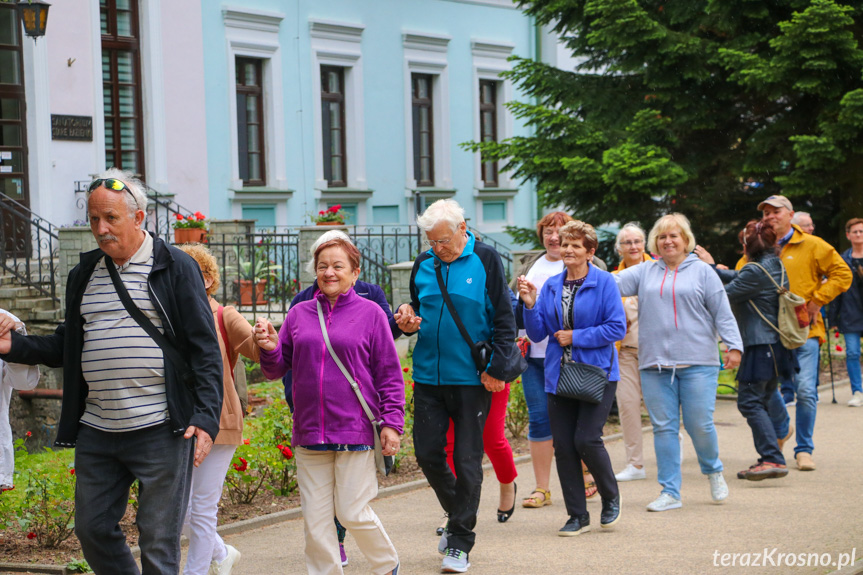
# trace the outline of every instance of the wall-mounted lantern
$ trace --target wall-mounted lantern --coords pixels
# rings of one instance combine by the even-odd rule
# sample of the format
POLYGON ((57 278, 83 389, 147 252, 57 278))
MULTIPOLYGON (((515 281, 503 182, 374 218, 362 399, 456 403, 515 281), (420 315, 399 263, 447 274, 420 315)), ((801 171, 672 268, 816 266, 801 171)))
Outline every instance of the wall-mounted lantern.
POLYGON ((34 41, 45 34, 48 11, 50 4, 42 0, 19 0, 17 6, 19 10, 25 31, 26 36, 34 38, 34 41))

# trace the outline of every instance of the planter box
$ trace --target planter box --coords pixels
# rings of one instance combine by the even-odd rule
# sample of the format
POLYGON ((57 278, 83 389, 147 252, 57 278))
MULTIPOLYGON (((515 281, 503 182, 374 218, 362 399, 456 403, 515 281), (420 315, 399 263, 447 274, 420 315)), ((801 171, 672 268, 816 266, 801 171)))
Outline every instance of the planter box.
POLYGON ((264 297, 267 281, 266 279, 262 279, 255 282, 248 280, 239 280, 239 305, 244 306, 251 306, 253 298, 253 284, 254 290, 255 305, 266 305, 268 302, 264 297))
POLYGON ((197 243, 204 243, 207 234, 207 230, 203 228, 176 228, 174 231, 174 244, 197 243))

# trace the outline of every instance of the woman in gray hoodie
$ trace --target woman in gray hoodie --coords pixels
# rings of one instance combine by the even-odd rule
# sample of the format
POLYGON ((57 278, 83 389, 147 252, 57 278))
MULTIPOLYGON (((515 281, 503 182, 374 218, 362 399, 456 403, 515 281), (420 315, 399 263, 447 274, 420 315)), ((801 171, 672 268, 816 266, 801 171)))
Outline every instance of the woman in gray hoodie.
POLYGON ((639 296, 639 364, 643 396, 653 427, 659 482, 662 488, 660 496, 646 507, 650 511, 663 511, 681 507, 681 466, 679 441, 680 413, 682 409, 684 427, 692 439, 702 472, 709 477, 711 497, 716 502, 723 501, 729 493, 723 475, 713 417, 720 359, 717 343, 717 334, 729 349, 724 366, 730 369, 739 365, 743 348, 740 334, 721 281, 712 268, 691 254, 696 244, 687 217, 674 213, 662 217, 655 223, 648 237, 648 250, 659 255, 659 259, 626 269, 615 276, 622 296, 639 296))

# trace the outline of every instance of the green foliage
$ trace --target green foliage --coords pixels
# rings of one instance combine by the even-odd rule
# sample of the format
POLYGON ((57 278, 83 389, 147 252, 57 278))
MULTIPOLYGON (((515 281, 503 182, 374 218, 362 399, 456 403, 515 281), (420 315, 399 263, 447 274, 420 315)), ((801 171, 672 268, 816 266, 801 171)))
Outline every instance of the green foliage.
POLYGON ((527 96, 524 101, 506 103, 511 112, 533 131, 498 143, 467 143, 463 147, 496 161, 515 178, 534 181, 543 206, 563 206, 576 217, 597 225, 634 221, 649 229, 656 217, 673 210, 689 216, 698 240, 727 261, 735 260, 736 242, 727 239, 749 219, 757 216, 756 203, 771 193, 784 192, 800 208, 812 212, 821 230, 836 232, 838 204, 863 197, 863 79, 863 9, 851 0, 790 0, 766 3, 749 0, 694 0, 686 3, 660 0, 519 0, 518 4, 540 24, 553 28, 563 39, 578 63, 572 71, 557 69, 537 61, 512 57, 512 70, 503 74, 527 96))
POLYGON ((244 435, 248 438, 243 445, 239 445, 225 479, 225 487, 232 503, 249 504, 253 502, 262 489, 268 489, 278 495, 286 496, 296 489, 296 464, 289 446, 291 439, 292 419, 287 404, 278 398, 274 403, 265 409, 260 417, 246 418, 244 435))
POLYGON ((93 571, 85 559, 69 561, 66 566, 66 570, 71 573, 92 573, 93 571))
POLYGON ((512 238, 514 243, 518 245, 526 246, 526 249, 539 250, 543 250, 544 246, 538 237, 535 228, 522 228, 515 226, 506 226, 505 229, 506 233, 512 238))
MULTIPOLYGON (((63 466, 58 457, 49 457, 45 464, 36 466, 26 471, 26 483, 22 505, 17 511, 17 521, 21 530, 34 535, 39 545, 46 548, 55 548, 72 535, 74 527, 75 499, 75 479, 74 468, 63 466)), ((48 455, 56 455, 48 449, 48 455)))
POLYGON ((505 423, 507 429, 514 438, 525 437, 529 422, 527 405, 522 386, 522 379, 520 377, 510 385, 510 392, 505 423))

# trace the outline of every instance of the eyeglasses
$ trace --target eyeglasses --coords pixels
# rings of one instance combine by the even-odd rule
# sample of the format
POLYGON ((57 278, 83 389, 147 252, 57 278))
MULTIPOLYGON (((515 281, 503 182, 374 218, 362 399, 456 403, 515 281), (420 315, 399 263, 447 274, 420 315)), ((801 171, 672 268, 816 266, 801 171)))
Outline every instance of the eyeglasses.
POLYGON ((424 245, 428 248, 434 248, 437 246, 445 246, 451 242, 455 236, 455 232, 449 239, 443 240, 425 240, 424 245))
POLYGON ((126 190, 131 196, 132 193, 129 187, 122 181, 114 178, 107 178, 103 179, 97 179, 92 182, 88 188, 88 193, 91 193, 102 185, 106 188, 116 191, 121 191, 126 190))
POLYGON ((635 240, 629 240, 621 242, 620 245, 623 246, 627 247, 638 246, 643 245, 644 241, 642 239, 639 239, 635 240))

